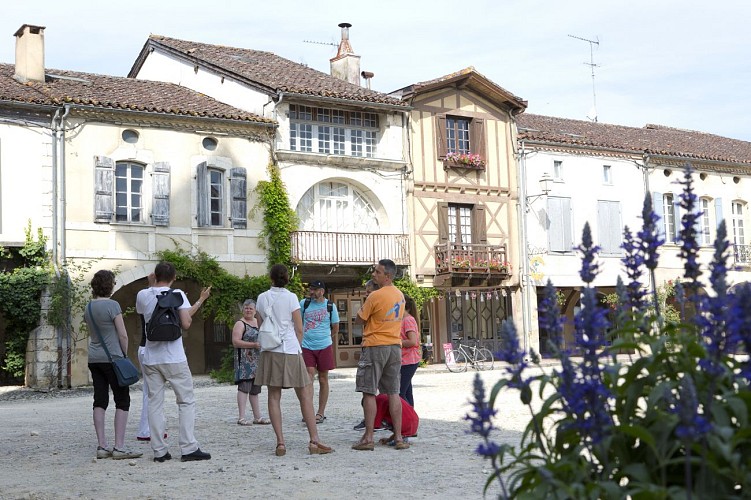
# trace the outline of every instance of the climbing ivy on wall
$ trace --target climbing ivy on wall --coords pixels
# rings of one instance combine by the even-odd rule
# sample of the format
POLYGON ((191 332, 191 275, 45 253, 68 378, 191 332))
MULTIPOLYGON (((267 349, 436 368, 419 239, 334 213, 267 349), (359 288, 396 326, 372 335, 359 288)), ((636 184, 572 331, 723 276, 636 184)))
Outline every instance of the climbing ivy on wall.
POLYGON ((32 235, 30 222, 26 229, 26 238, 24 246, 19 249, 5 249, 1 251, 5 266, 0 273, 0 312, 5 319, 4 340, 0 345, 0 369, 5 377, 18 379, 24 377, 26 347, 30 332, 38 326, 41 315, 41 297, 43 291, 50 281, 51 271, 49 263, 49 255, 46 249, 46 240, 40 228, 35 239, 32 235), (10 264, 18 265, 9 270, 10 264))
POLYGON ((432 298, 440 296, 438 290, 432 287, 420 287, 408 277, 405 277, 394 280, 394 285, 405 294, 411 297, 415 301, 417 310, 421 311, 424 304, 432 298))
POLYGON ((251 213, 254 218, 258 212, 262 212, 263 220, 263 228, 260 234, 261 240, 259 246, 267 251, 268 267, 279 264, 291 265, 291 233, 297 230, 297 217, 295 212, 291 209, 287 192, 281 177, 281 173, 278 166, 272 163, 267 168, 270 180, 259 182, 256 187, 257 201, 251 213))

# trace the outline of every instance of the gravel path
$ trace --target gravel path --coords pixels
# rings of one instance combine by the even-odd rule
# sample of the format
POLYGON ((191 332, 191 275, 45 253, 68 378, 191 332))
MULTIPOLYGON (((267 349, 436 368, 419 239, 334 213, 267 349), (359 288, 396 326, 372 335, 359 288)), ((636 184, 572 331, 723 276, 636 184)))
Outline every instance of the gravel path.
MULTIPOLYGON (((141 459, 119 461, 94 459, 96 443, 91 418, 92 388, 43 393, 25 389, 0 388, 0 498, 218 498, 385 498, 406 496, 410 498, 481 498, 488 464, 474 454, 478 439, 465 433, 469 426, 462 418, 467 412, 474 371, 454 375, 440 365, 418 370, 414 380, 416 408, 421 419, 418 437, 413 439, 411 449, 402 451, 377 446, 375 452, 360 452, 349 449, 361 434, 351 428, 362 418, 359 395, 354 390, 355 368, 332 371, 331 390, 326 421, 318 426, 322 441, 335 448, 335 454, 314 457, 307 454, 307 436, 293 391, 283 392, 282 407, 288 452, 285 457, 274 457, 275 440, 271 426, 236 426, 236 386, 219 385, 203 375, 195 378, 197 406, 196 434, 202 449, 213 454, 211 461, 182 463, 177 459, 161 464, 153 463, 150 447, 134 439, 141 406, 140 383, 131 389, 131 409, 127 435, 129 445, 145 452, 141 459)), ((514 395, 499 401, 501 431, 495 439, 517 443, 528 416, 514 395)), ((169 428, 175 429, 177 412, 173 394, 167 393, 166 408, 169 428)), ((502 375, 497 365, 494 371, 481 373, 484 380, 490 385, 502 375)), ((107 415, 107 432, 112 436, 113 403, 107 415)), ((175 435, 170 433, 171 454, 179 455, 175 435)), ((265 415, 266 390, 260 396, 265 415)), ((385 430, 376 434, 376 438, 388 435, 385 430)))

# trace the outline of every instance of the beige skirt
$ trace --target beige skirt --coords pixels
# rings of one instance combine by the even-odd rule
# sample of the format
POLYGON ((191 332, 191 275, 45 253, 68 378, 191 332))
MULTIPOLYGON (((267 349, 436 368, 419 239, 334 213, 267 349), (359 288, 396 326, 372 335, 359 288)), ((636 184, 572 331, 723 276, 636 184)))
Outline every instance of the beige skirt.
POLYGON ((289 388, 299 388, 304 387, 312 383, 302 356, 301 354, 289 354, 266 351, 262 351, 260 357, 257 367, 255 377, 255 385, 289 388))

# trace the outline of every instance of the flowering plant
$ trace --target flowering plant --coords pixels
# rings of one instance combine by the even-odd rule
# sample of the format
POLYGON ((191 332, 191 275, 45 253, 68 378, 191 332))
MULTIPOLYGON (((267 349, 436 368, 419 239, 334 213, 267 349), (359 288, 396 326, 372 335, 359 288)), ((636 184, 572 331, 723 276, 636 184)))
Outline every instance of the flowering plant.
POLYGON ((729 254, 724 221, 719 225, 708 279, 714 293, 699 295, 699 277, 703 272, 697 261, 696 201, 689 166, 683 179, 681 249, 685 277, 675 285, 675 301, 684 321, 665 324, 657 291, 644 291, 645 273, 654 281, 661 239, 649 196, 644 197, 643 228, 635 237, 627 227, 624 231, 624 261, 628 283, 617 280, 618 308, 608 316, 608 307, 600 304, 593 282, 599 272, 598 247, 593 244, 589 224, 585 225, 581 246, 582 306, 574 319, 574 333, 580 356, 575 358, 562 345, 563 323, 554 286, 549 280, 539 310, 540 324, 550 335, 549 347, 561 363, 551 371, 530 368, 540 360, 533 351, 531 358, 522 350, 512 322, 505 322, 502 331, 504 349, 497 355, 507 363, 504 376, 487 395, 481 378, 475 378, 471 411, 467 416, 473 433, 482 438, 476 452, 490 459, 493 471, 484 488, 497 483, 503 498, 749 498, 751 494, 751 389, 751 362, 748 357, 734 355, 739 346, 751 351, 751 284, 746 283, 729 292, 726 279, 729 254), (502 390, 518 391, 522 404, 530 410, 530 420, 519 444, 498 443, 492 438, 496 428, 496 398, 502 390), (636 352, 625 359, 616 355, 624 351, 636 352), (697 311, 691 318, 686 311, 697 311))
POLYGON ((459 164, 474 168, 484 168, 485 164, 485 160, 478 154, 468 153, 464 153, 448 152, 445 157, 446 161, 451 161, 459 164))

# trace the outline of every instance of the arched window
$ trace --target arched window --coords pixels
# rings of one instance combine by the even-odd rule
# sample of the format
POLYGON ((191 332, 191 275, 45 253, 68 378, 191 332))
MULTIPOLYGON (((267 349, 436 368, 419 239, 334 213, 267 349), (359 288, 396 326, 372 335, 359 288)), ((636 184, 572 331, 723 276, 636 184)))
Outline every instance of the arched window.
POLYGON ((376 212, 371 204, 359 190, 349 184, 328 181, 319 183, 311 187, 302 197, 299 202, 296 210, 300 224, 300 229, 306 231, 341 232, 362 232, 379 233, 379 223, 376 212))

